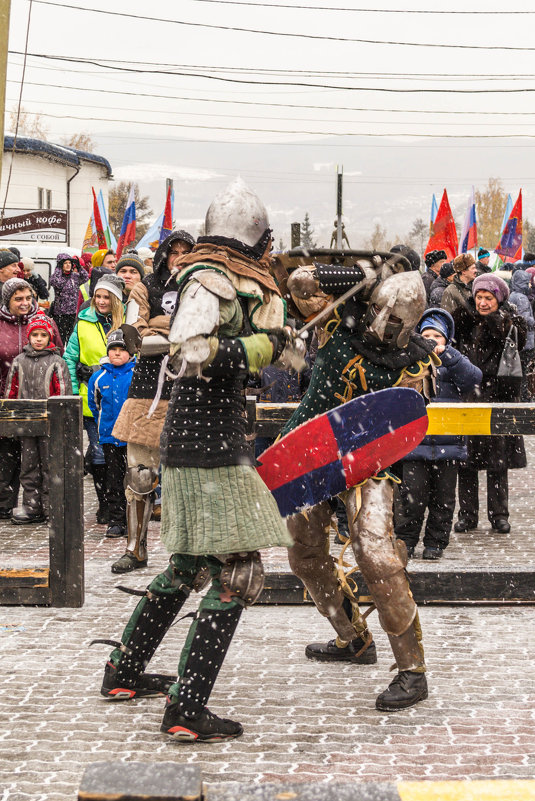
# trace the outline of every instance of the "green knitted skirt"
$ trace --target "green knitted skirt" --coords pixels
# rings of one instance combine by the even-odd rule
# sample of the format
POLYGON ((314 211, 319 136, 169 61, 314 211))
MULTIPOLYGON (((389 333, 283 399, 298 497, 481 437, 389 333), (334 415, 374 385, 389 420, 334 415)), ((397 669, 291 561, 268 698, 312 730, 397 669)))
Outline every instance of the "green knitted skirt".
POLYGON ((235 552, 256 550, 276 546, 290 547, 293 543, 273 497, 253 466, 232 465, 217 468, 173 467, 162 467, 162 499, 161 538, 169 553, 180 553, 196 555, 222 554, 235 552))

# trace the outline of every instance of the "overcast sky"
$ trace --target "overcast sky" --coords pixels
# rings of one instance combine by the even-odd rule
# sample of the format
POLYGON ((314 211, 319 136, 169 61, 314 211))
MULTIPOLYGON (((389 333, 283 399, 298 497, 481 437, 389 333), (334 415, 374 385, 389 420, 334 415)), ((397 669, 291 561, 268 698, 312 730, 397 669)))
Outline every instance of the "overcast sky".
MULTIPOLYGON (((28 47, 28 56, 22 104, 29 111, 43 113, 51 141, 81 129, 94 135, 97 153, 110 157, 115 176, 139 181, 141 191, 150 193, 156 212, 164 189, 158 189, 167 174, 181 180, 177 190, 196 198, 184 212, 194 224, 215 192, 237 171, 272 204, 275 196, 281 226, 309 211, 318 231, 327 232, 332 223, 336 163, 344 164, 347 203, 344 208, 348 225, 371 226, 377 219, 387 226, 390 220, 401 233, 416 216, 428 217, 431 194, 448 186, 461 207, 472 183, 482 188, 491 175, 500 176, 513 195, 522 184, 528 204, 535 180, 531 168, 535 129, 534 6, 529 0, 514 0, 514 14, 466 13, 487 11, 488 2, 450 0, 447 13, 407 13, 406 9, 429 11, 431 3, 385 0, 388 12, 356 10, 371 7, 367 0, 310 0, 231 2, 144 0, 76 0, 51 4, 33 0, 28 47), (432 168, 419 168, 418 153, 433 153, 432 168), (146 17, 149 9, 154 16, 176 23, 124 17, 121 13, 146 17), (45 55, 99 62, 95 64, 41 58, 45 55), (451 175, 452 149, 462 169, 451 175), (374 186, 373 205, 367 201, 367 187, 374 186), (381 213, 380 193, 391 212, 381 213), (405 202, 401 201, 403 178, 407 183, 405 202), (253 28, 262 33, 226 29, 253 28), (477 162, 477 174, 471 174, 471 162, 477 162), (481 161, 481 147, 490 158, 481 161)), ((24 52, 29 0, 12 0, 9 50, 24 52)), ((23 55, 9 54, 7 109, 17 105, 23 55)))

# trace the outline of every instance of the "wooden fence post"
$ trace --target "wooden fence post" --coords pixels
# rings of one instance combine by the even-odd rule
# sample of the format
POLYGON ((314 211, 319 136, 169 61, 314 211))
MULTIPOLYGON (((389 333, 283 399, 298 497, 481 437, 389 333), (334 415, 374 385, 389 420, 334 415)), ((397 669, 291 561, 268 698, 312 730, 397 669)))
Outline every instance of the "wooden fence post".
POLYGON ((50 483, 50 582, 53 607, 81 607, 84 602, 84 545, 83 490, 82 421, 82 406, 80 397, 53 397, 47 401, 49 423, 50 483))

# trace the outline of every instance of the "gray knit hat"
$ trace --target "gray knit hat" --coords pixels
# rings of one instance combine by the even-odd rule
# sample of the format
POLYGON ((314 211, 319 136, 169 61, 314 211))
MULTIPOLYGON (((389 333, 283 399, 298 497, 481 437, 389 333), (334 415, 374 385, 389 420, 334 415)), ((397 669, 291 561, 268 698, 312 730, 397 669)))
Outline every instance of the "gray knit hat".
POLYGON ((0 270, 7 266, 19 262, 19 258, 10 250, 0 250, 0 270))
POLYGON ((126 266, 130 266, 135 268, 140 274, 141 278, 145 277, 145 272, 143 260, 140 257, 140 256, 133 253, 128 253, 120 258, 115 267, 115 272, 118 273, 121 268, 126 266))
POLYGON ((120 300, 122 301, 125 287, 125 283, 122 277, 112 273, 106 274, 101 277, 96 284, 94 290, 94 295, 99 289, 103 289, 114 295, 120 300))
POLYGON ((14 293, 21 289, 29 289, 32 293, 32 286, 25 280, 20 278, 14 277, 5 282, 2 287, 2 302, 5 307, 9 309, 9 303, 14 293))

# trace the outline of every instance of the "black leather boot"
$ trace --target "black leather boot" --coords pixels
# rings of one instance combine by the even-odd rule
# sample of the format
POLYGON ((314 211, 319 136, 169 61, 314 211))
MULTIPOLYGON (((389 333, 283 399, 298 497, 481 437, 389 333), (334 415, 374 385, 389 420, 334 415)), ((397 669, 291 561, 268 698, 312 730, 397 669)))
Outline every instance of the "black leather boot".
POLYGON ((399 672, 386 690, 377 697, 376 702, 376 709, 383 711, 395 711, 410 707, 428 697, 428 689, 425 673, 404 670, 399 672))
POLYGON ((308 645, 305 650, 305 654, 307 658, 318 661, 330 662, 352 662, 356 664, 375 664, 377 661, 376 647, 373 639, 367 647, 365 647, 365 641, 361 638, 356 638, 343 648, 337 647, 335 639, 331 640, 326 643, 312 643, 308 645))

